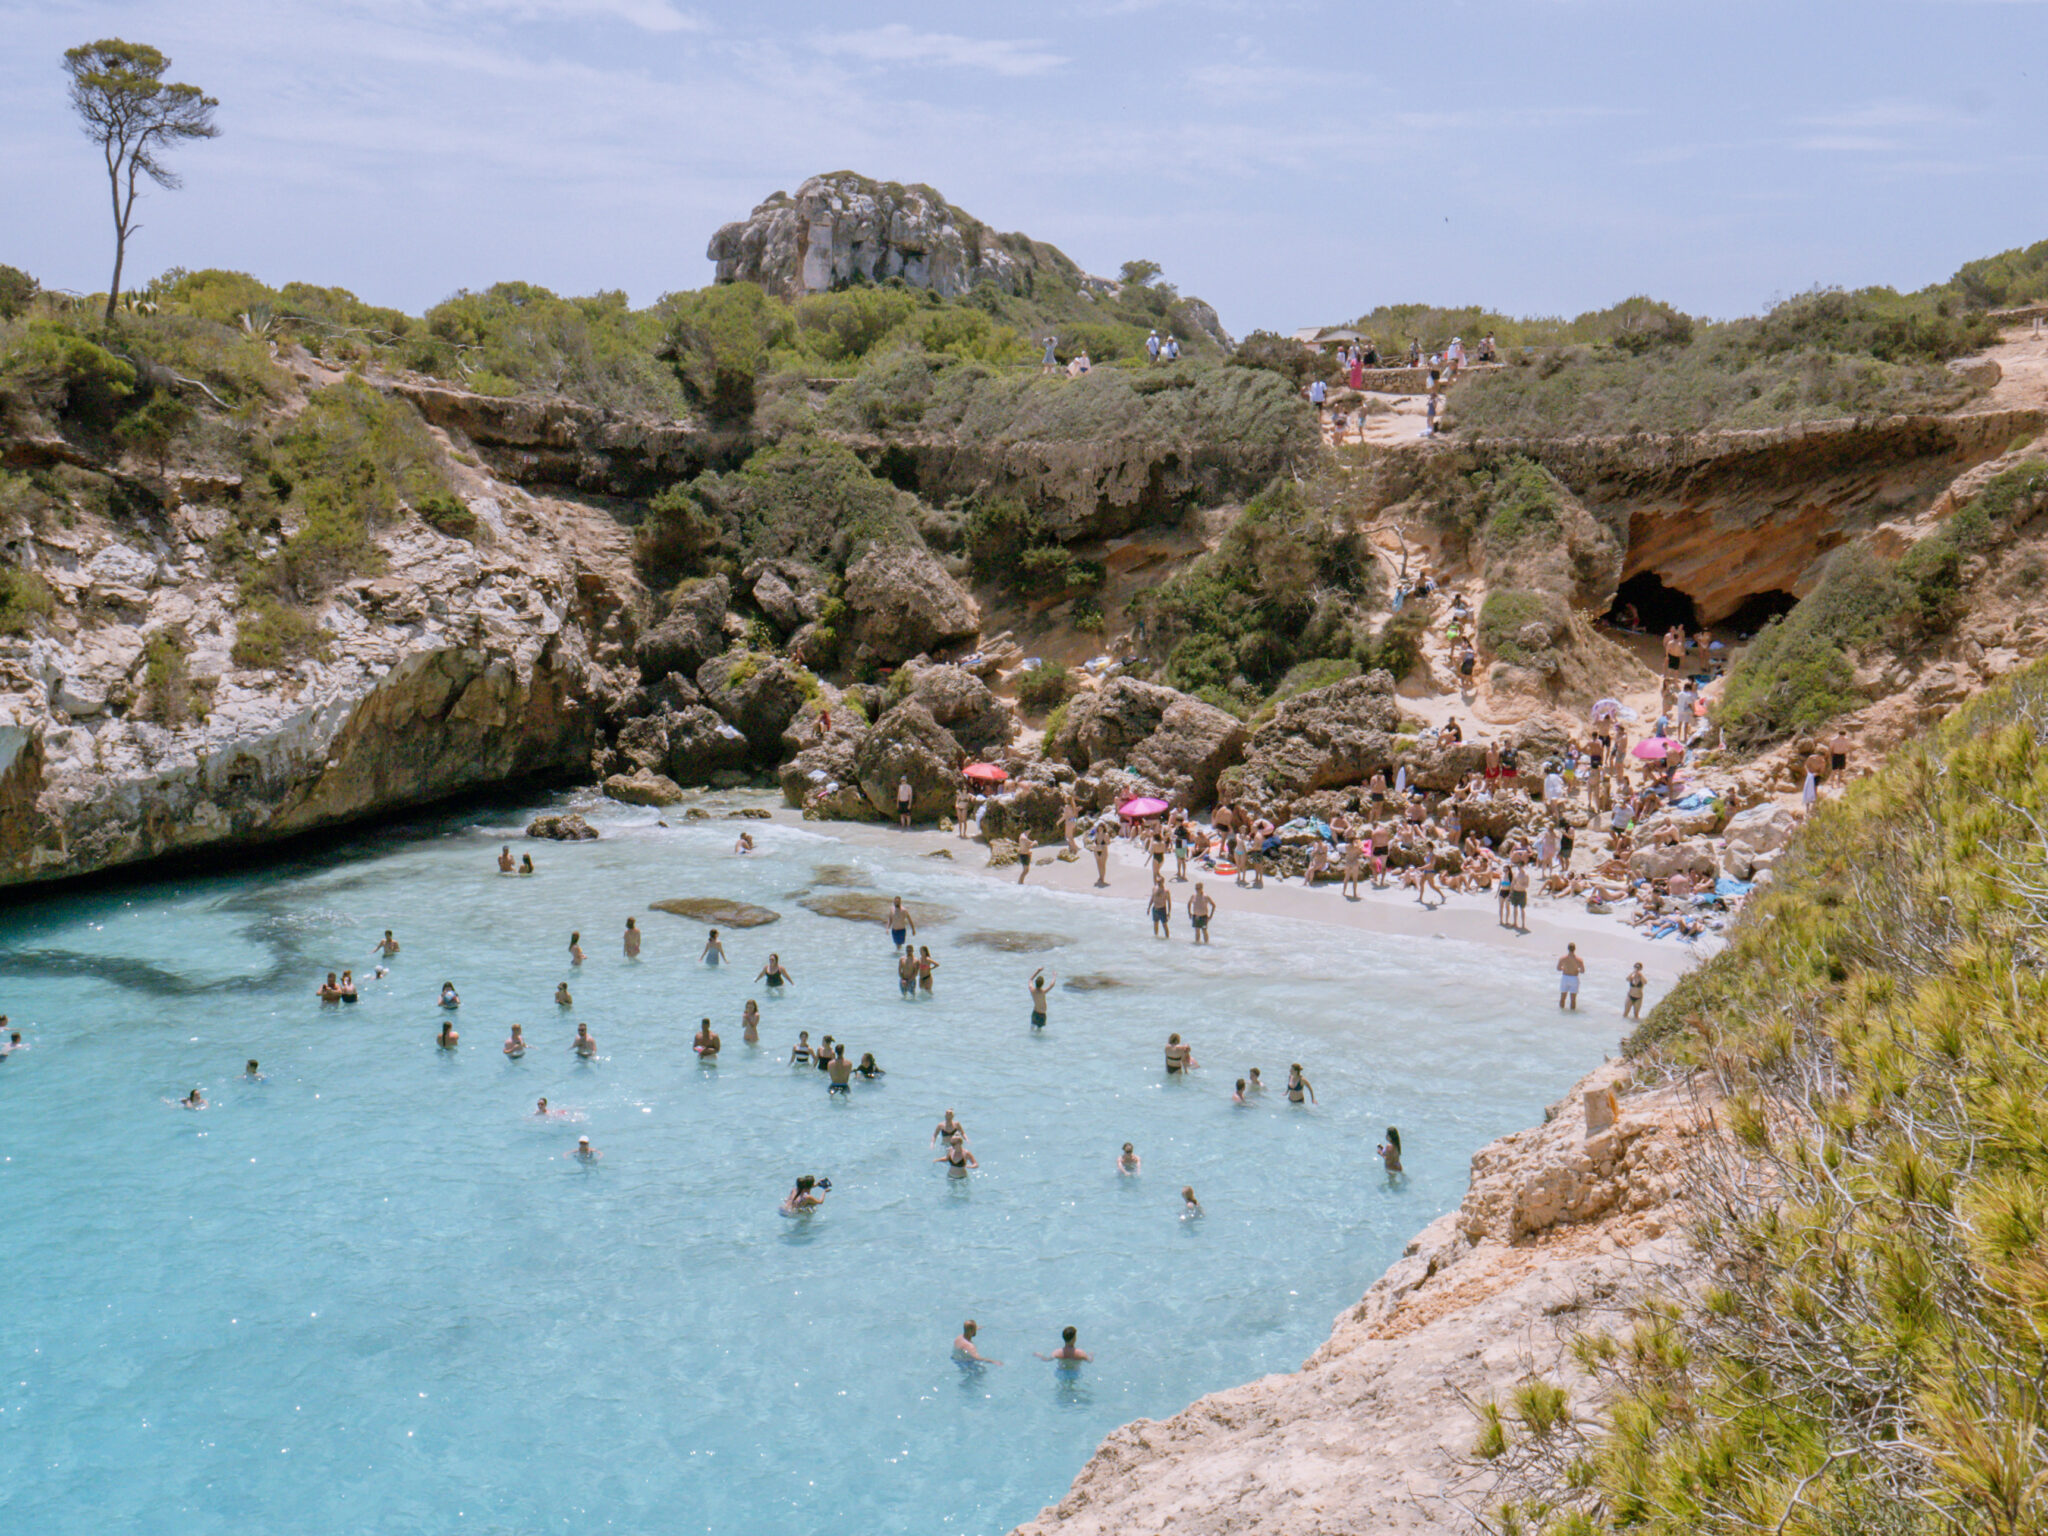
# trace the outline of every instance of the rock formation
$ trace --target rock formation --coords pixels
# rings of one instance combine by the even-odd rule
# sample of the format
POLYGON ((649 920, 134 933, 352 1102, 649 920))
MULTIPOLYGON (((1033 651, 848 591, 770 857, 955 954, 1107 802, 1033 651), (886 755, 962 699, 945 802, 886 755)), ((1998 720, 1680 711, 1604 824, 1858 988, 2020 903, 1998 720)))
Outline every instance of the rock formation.
POLYGON ((1231 715, 1165 686, 1120 676, 1070 701, 1062 733, 1053 747, 1078 769, 1086 770, 1101 762, 1121 764, 1186 805, 1203 805, 1213 797, 1219 774, 1236 762, 1246 740, 1245 726, 1231 715))
POLYGON ((853 615, 853 639, 875 660, 886 665, 901 663, 915 655, 972 638, 979 631, 980 613, 973 599, 922 544, 877 544, 872 546, 846 569, 845 601, 853 615))
POLYGON ((985 282, 1007 293, 1028 293, 1040 272, 1055 273, 1078 286, 1085 274, 1064 253, 1019 234, 999 234, 948 202, 930 186, 884 183, 846 171, 806 179, 793 196, 779 191, 755 208, 748 219, 724 225, 712 236, 707 253, 720 284, 747 280, 789 300, 862 282, 877 283, 892 279, 951 298, 985 282))
POLYGON ((1284 798, 1358 782, 1392 763, 1398 711, 1394 701, 1394 680, 1383 670, 1310 691, 1280 704, 1271 721, 1255 730, 1232 790, 1259 800, 1284 798))

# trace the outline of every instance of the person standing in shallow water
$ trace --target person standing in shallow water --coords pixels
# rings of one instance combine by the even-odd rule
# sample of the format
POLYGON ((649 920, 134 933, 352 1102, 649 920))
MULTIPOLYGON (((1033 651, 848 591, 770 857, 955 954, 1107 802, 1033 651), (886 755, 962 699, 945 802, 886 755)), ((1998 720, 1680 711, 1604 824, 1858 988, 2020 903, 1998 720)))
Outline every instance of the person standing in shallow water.
POLYGON ((580 932, 572 931, 568 947, 571 965, 580 966, 584 961, 585 956, 580 944, 580 932))
POLYGON ((1033 1030, 1042 1030, 1047 1023, 1049 994, 1053 982, 1042 968, 1034 972, 1029 984, 1031 1000, 1031 1026, 1033 1030))
POLYGON ((623 948, 625 957, 630 960, 640 958, 642 937, 635 918, 627 917, 623 939, 623 948))
POLYGON ((1388 1126, 1385 1133, 1386 1141, 1376 1147, 1376 1153, 1381 1159, 1387 1175, 1400 1175, 1403 1171, 1400 1135, 1396 1127, 1388 1126))
POLYGON ((1642 963, 1637 961, 1626 979, 1626 996, 1623 1013, 1625 1018, 1640 1020, 1647 980, 1642 963))
POLYGON ((1215 901, 1207 895, 1203 882, 1197 881, 1194 892, 1187 902, 1186 911, 1193 929, 1193 943, 1206 946, 1209 942, 1209 923, 1216 909, 1215 901))
POLYGON ((999 1367, 1003 1362, 983 1355, 978 1352, 974 1342, 978 1331, 978 1324, 971 1318, 963 1323, 960 1335, 955 1340, 952 1347, 952 1357, 957 1363, 999 1367))
POLYGON ((1062 1343, 1058 1350, 1050 1354, 1034 1352, 1038 1359, 1068 1366, 1091 1361, 1093 1357, 1079 1348, 1077 1342, 1077 1329, 1071 1324, 1062 1329, 1062 1343))
POLYGON ((1556 968, 1560 975, 1560 989, 1559 1008, 1576 1011, 1576 1002, 1585 965, 1582 959, 1576 955, 1576 943, 1568 943, 1566 954, 1558 960, 1556 968))

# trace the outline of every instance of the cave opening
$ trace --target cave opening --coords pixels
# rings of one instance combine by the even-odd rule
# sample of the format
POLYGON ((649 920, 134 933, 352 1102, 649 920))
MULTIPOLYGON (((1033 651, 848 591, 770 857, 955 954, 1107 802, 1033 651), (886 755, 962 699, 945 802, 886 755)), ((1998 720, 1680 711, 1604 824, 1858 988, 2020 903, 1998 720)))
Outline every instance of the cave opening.
POLYGON ((1645 570, 1621 582, 1607 616, 1608 622, 1620 627, 1651 633, 1664 631, 1676 623, 1690 630, 1698 627, 1695 602, 1688 594, 1666 585, 1656 573, 1645 570))
POLYGON ((1738 638, 1746 639, 1760 631, 1767 622, 1790 612, 1798 600, 1794 594, 1778 589, 1747 595, 1737 607, 1720 621, 1720 626, 1738 638))

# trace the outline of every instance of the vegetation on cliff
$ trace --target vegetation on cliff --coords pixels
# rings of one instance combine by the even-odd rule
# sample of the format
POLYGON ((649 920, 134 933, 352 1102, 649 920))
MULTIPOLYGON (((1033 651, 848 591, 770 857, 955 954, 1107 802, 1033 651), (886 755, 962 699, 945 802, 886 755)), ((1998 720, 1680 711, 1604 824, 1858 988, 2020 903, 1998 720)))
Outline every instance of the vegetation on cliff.
POLYGON ((2039 665, 1980 698, 1818 814, 1730 934, 1729 948, 1683 980, 1626 1043, 1644 1069, 1696 1070, 1718 1098, 1725 1136, 1700 1155, 1690 1183, 1698 1239, 1715 1264, 1701 1295, 1649 1304, 1631 1333, 1581 1337, 1576 1353, 1610 1394, 1592 1418, 1510 1411, 1482 1426, 1482 1448, 1504 1472, 1498 1530, 1680 1533, 2039 1532, 2048 1471, 2048 1142, 2038 1110, 2048 1085, 2048 673, 2039 665))

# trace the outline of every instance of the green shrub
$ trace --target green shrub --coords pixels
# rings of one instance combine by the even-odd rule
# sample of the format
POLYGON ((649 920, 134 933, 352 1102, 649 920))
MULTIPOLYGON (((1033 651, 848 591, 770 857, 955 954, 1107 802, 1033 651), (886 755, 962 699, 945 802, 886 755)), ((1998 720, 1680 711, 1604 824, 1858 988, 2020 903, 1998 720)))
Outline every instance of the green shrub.
POLYGON ((1353 658, 1321 657, 1297 664, 1289 669, 1273 692, 1270 702, 1276 704, 1310 691, 1328 686, 1360 674, 1361 664, 1353 658))
POLYGON ((203 719, 209 704, 209 693, 194 682, 190 673, 190 641, 182 629, 163 628, 149 634, 143 648, 145 694, 143 702, 143 715, 159 724, 175 729, 197 716, 203 719))
POLYGON ((1488 594, 1481 607, 1478 620, 1478 645, 1483 652, 1510 665, 1526 667, 1536 665, 1544 652, 1533 651, 1519 640, 1519 631, 1526 625, 1536 622, 1554 622, 1556 616, 1554 600, 1541 593, 1515 589, 1499 589, 1488 594))
POLYGON ((665 295, 653 314, 662 331, 658 354, 671 365, 690 401, 717 419, 738 420, 750 416, 755 406, 757 380, 767 368, 772 350, 793 345, 798 331, 789 307, 753 283, 733 283, 695 292, 665 295))
POLYGON ((115 424, 115 438, 128 450, 155 463, 161 474, 171 448, 191 424, 195 414, 191 406, 166 391, 154 392, 139 406, 123 415, 115 424))
POLYGON ((649 500, 635 534, 634 558, 655 586, 668 587, 680 576, 700 574, 717 554, 728 549, 727 530, 719 516, 702 505, 689 484, 677 483, 649 500))
POLYGON ((0 263, 0 320, 14 320, 26 312, 39 291, 39 284, 35 278, 15 267, 0 263))
POLYGON ((674 415, 684 402, 684 391, 657 354, 663 343, 663 322, 651 311, 632 312, 623 292, 613 291, 582 298, 563 298, 534 284, 506 281, 477 294, 464 290, 426 312, 421 325, 407 330, 406 351, 410 365, 496 393, 534 392, 563 395, 600 408, 674 415))
POLYGON ((237 636, 230 655, 237 666, 255 670, 277 670, 303 658, 327 659, 329 644, 316 619, 303 609, 286 604, 270 594, 257 594, 245 602, 237 621, 237 636))
POLYGON ((1389 616, 1376 634, 1362 640, 1355 648, 1354 655, 1363 671, 1384 670, 1398 680, 1408 675, 1421 660, 1423 639, 1428 628, 1428 612, 1424 603, 1410 602, 1399 612, 1389 616))
POLYGON ((1040 517, 1016 498, 998 498, 975 507, 968 515, 965 527, 966 551, 975 576, 983 581, 1015 576, 1016 563, 1026 550, 1052 542, 1053 536, 1040 517))
POLYGON ((47 581, 37 572, 16 566, 0 566, 0 634, 19 635, 28 632, 34 619, 48 617, 54 610, 54 598, 47 581))
POLYGON ((1232 644, 1220 634, 1200 633, 1182 640, 1169 655, 1166 674, 1171 685, 1185 692, 1196 693, 1207 687, 1227 688, 1237 672, 1237 660, 1232 644))
POLYGON ((1076 692, 1078 684, 1068 668, 1042 665, 1024 673, 1017 682, 1016 691, 1019 705, 1029 713, 1041 713, 1063 703, 1076 692))
POLYGON ((2048 239, 2028 247, 2015 249, 1967 263, 1957 272, 1947 287, 1973 308, 1986 309, 2021 306, 2048 299, 2048 239))
POLYGON ((451 492, 435 491, 425 494, 413 508, 423 520, 442 534, 467 540, 473 539, 480 520, 464 501, 451 492))
POLYGON ((133 366, 62 323, 31 319, 23 336, 0 361, 0 380, 11 380, 22 386, 37 406, 91 428, 107 429, 134 389, 137 375, 133 366))
POLYGON ((1498 552, 1532 540, 1556 541, 1562 537, 1561 511, 1566 491, 1551 473, 1534 461, 1518 455, 1508 458, 1496 469, 1479 471, 1470 478, 1485 510, 1483 537, 1491 550, 1498 552))
POLYGON ((692 498, 721 521, 724 542, 735 548, 743 560, 784 557, 840 567, 872 543, 907 543, 916 540, 911 498, 871 473, 850 448, 815 437, 797 437, 752 456, 737 472, 701 475, 691 486, 692 498))
POLYGON ((1103 632, 1106 621, 1102 609, 1093 597, 1083 596, 1074 600, 1069 613, 1068 621, 1077 632, 1092 634, 1103 632))
POLYGON ((1046 714, 1042 731, 1042 740, 1048 744, 1057 741, 1064 729, 1068 711, 1068 701, 1063 701, 1053 706, 1046 714))

